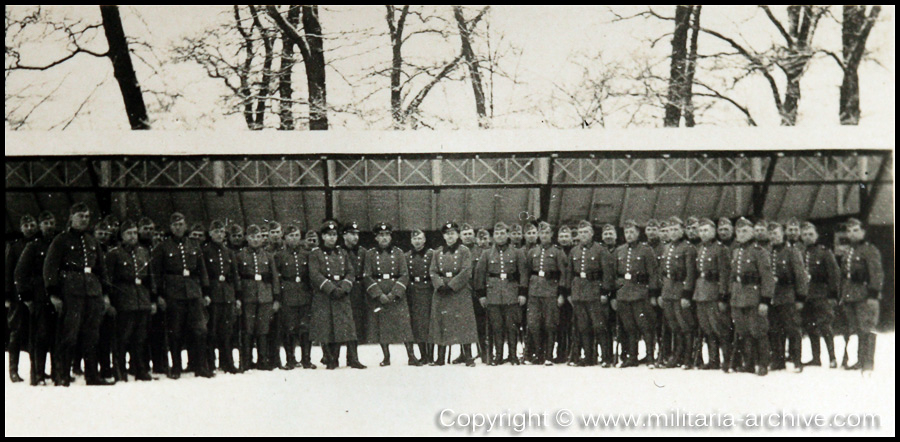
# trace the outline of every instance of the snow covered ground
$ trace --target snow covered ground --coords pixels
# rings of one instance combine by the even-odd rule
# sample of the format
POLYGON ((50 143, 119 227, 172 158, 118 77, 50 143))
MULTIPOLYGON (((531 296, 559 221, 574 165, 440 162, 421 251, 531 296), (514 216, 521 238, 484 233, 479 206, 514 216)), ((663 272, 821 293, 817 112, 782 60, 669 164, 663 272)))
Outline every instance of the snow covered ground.
MULTIPOLYGON (((781 370, 763 378, 754 375, 678 370, 576 368, 564 366, 438 367, 408 367, 402 345, 392 348, 394 366, 378 367, 382 354, 377 346, 361 347, 361 359, 370 369, 308 370, 257 372, 241 375, 220 374, 212 381, 188 376, 177 381, 165 379, 148 383, 131 382, 110 387, 86 387, 81 380, 70 388, 32 388, 25 384, 5 384, 5 436, 26 435, 421 435, 518 434, 517 427, 529 435, 728 435, 733 434, 842 435, 895 434, 895 335, 891 333, 878 336, 875 373, 866 379, 857 372, 809 367, 800 375, 781 370), (622 420, 617 429, 601 420, 585 423, 585 419, 623 419, 633 414, 637 428, 626 428, 622 420), (806 425, 819 418, 825 429, 776 428, 779 422, 806 425), (859 421, 865 415, 878 415, 878 428, 859 421), (718 428, 700 428, 702 423, 720 424, 718 428)), ((842 339, 836 340, 839 354, 843 350, 842 339)), ((23 355, 22 371, 28 358, 23 355)), ((808 359, 808 342, 804 357, 808 359)))

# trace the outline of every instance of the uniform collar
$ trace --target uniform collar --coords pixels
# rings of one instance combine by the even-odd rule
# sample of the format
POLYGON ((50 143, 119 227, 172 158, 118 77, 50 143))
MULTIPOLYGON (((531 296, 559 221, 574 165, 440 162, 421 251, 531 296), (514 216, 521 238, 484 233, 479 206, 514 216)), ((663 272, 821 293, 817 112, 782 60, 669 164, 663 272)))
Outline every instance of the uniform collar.
POLYGON ((423 246, 418 252, 414 247, 411 251, 411 253, 414 255, 419 255, 424 256, 426 253, 428 249, 427 248, 423 246))
POLYGON ((459 248, 461 244, 461 241, 458 241, 451 246, 445 244, 444 249, 446 251, 451 253, 455 253, 459 248))
POLYGON ((504 252, 511 248, 512 246, 510 242, 506 242, 505 244, 499 245, 495 243, 494 246, 497 249, 504 252))

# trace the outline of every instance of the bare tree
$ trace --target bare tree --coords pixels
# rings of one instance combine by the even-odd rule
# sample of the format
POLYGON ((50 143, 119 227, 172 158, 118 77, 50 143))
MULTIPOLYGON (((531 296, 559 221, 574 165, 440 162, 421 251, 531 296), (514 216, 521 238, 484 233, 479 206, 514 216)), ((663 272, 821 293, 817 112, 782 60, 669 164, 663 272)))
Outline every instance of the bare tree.
POLYGON ((664 120, 664 127, 678 127, 680 123, 685 96, 688 30, 692 9, 691 5, 677 5, 674 20, 675 29, 673 34, 668 99, 664 120))
MULTIPOLYGON (((84 54, 99 58, 108 58, 111 62, 116 80, 119 86, 130 127, 134 130, 150 129, 150 123, 142 91, 131 58, 131 53, 118 6, 100 6, 101 23, 61 22, 51 22, 44 17, 40 8, 20 19, 12 18, 9 10, 5 9, 5 28, 7 39, 5 50, 5 76, 7 80, 16 71, 47 71, 63 64, 79 55, 84 54), (55 60, 40 64, 30 64, 22 62, 23 55, 15 43, 10 44, 10 38, 15 39, 17 34, 32 25, 40 25, 54 32, 61 32, 66 36, 69 53, 55 60), (90 34, 99 29, 103 29, 108 50, 102 51, 89 49, 82 43, 82 39, 90 39, 90 34)), ((27 117, 34 109, 47 101, 51 95, 46 95, 26 115, 23 120, 16 122, 13 127, 22 127, 27 117)), ((93 95, 93 90, 75 113, 75 117, 93 95)), ((12 115, 8 111, 6 116, 8 123, 12 115)))
MULTIPOLYGON (((279 84, 278 88, 280 100, 279 103, 279 112, 280 124, 279 129, 284 130, 293 130, 295 125, 293 116, 292 105, 293 86, 292 81, 292 72, 296 61, 294 57, 294 46, 283 31, 281 35, 282 51, 280 57, 280 67, 278 73, 279 84)), ((287 22, 294 27, 298 27, 300 20, 300 5, 292 5, 288 8, 287 17, 287 22)))
POLYGON ((326 66, 324 54, 323 34, 318 15, 318 7, 314 5, 307 5, 301 6, 301 15, 302 32, 283 17, 276 6, 270 5, 266 7, 268 14, 281 30, 285 39, 299 48, 303 59, 306 72, 309 100, 309 129, 314 130, 328 130, 328 114, 326 94, 326 66))
POLYGON ((858 69, 865 53, 867 39, 881 11, 881 7, 876 5, 867 10, 867 5, 844 5, 843 9, 842 32, 842 52, 840 58, 832 52, 826 52, 833 57, 843 71, 843 78, 840 91, 839 112, 841 124, 846 125, 858 125, 860 118, 860 106, 858 69))
POLYGON ((482 78, 478 68, 479 64, 472 46, 472 35, 474 28, 485 14, 490 10, 489 6, 482 9, 474 19, 467 21, 460 6, 453 6, 454 17, 458 28, 461 41, 461 52, 466 62, 469 72, 470 81, 472 86, 475 100, 476 114, 478 118, 478 123, 480 128, 490 128, 490 121, 486 112, 484 88, 482 78))

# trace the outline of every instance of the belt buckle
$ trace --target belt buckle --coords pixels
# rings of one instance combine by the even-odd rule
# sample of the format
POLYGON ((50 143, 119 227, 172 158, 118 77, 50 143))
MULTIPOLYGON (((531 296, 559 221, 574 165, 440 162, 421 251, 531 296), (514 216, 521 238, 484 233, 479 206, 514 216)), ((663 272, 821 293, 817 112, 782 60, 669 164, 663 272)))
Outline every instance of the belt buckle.
POLYGON ((142 281, 141 278, 135 278, 135 284, 139 286, 142 285, 142 281))
POLYGON ((507 278, 507 274, 505 273, 500 273, 500 279, 502 280, 506 280, 507 278))
POLYGON ((335 281, 340 281, 341 279, 342 278, 338 275, 335 275, 331 278, 335 281))
POLYGON ((421 282, 421 278, 420 277, 416 277, 414 278, 415 282, 421 282))
POLYGON ((736 280, 739 283, 741 283, 741 278, 742 277, 738 276, 737 275, 736 280))
POLYGON ((585 279, 587 279, 587 273, 585 272, 581 272, 580 274, 580 278, 585 279))
POLYGON ((447 278, 451 278, 453 277, 453 273, 451 272, 446 272, 445 275, 447 278))
POLYGON ((225 282, 226 280, 226 279, 225 275, 219 275, 218 280, 221 282, 225 282))
POLYGON ((706 275, 705 272, 701 272, 700 274, 700 278, 701 278, 705 279, 706 275))
POLYGON ((538 273, 538 276, 541 277, 545 277, 545 272, 542 270, 541 269, 538 273))
POLYGON ((91 274, 92 272, 92 268, 88 266, 84 267, 84 273, 87 274, 91 274))
POLYGON ((258 274, 255 274, 254 276, 254 280, 257 281, 262 281, 262 275, 258 274))
POLYGON ((302 277, 298 276, 294 278, 296 283, 300 283, 301 282, 301 278, 302 277))
POLYGON ((382 277, 383 280, 386 280, 391 279, 390 274, 383 274, 382 277))
POLYGON ((631 280, 632 278, 632 276, 630 272, 626 272, 628 273, 625 273, 624 278, 626 280, 631 280))
POLYGON ((183 272, 183 276, 185 277, 189 277, 190 275, 190 270, 186 269, 184 269, 183 272))

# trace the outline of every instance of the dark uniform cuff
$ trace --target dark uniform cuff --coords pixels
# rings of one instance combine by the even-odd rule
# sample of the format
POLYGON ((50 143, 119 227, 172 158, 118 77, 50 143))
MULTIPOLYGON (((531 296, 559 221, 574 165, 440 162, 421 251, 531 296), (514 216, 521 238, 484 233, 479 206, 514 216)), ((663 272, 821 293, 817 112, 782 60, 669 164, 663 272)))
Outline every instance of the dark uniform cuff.
POLYGON ((475 290, 475 294, 477 298, 482 298, 486 297, 486 290, 482 289, 477 289, 479 290, 475 290))
POLYGON ((764 304, 768 306, 771 306, 772 299, 767 297, 761 297, 760 304, 764 304))
POLYGON ((528 287, 519 287, 518 290, 518 296, 521 297, 527 297, 528 291, 528 287))
POLYGON ((867 291, 868 297, 869 299, 873 299, 878 300, 879 298, 879 291, 874 289, 868 289, 867 291))
POLYGON ((690 300, 692 297, 692 291, 685 289, 681 291, 681 298, 690 300))
POLYGON ((570 289, 567 287, 559 287, 559 295, 565 297, 563 298, 568 298, 570 294, 570 289))

